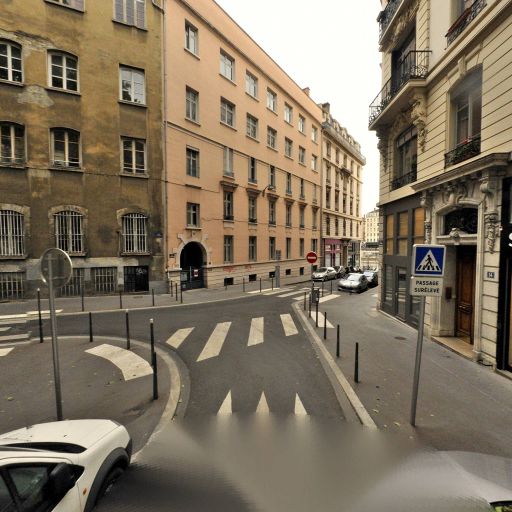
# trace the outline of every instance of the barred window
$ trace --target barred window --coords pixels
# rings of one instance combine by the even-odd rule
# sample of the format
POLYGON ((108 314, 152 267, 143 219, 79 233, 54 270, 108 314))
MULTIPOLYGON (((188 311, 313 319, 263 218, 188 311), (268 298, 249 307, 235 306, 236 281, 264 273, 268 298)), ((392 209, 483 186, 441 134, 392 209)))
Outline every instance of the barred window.
POLYGON ((94 289, 95 293, 104 294, 115 293, 117 286, 117 267, 98 267, 91 269, 92 274, 92 278, 94 285, 94 289))
POLYGON ((25 276, 24 272, 0 272, 0 299, 5 300, 5 299, 16 300, 24 298, 24 284, 25 276))
POLYGON ((114 0, 114 19, 117 21, 140 28, 145 28, 145 0, 114 0))
POLYGON ((0 210, 0 256, 24 256, 25 250, 24 215, 18 212, 10 210, 0 210))
POLYGON ((52 152, 52 164, 57 167, 80 167, 80 133, 74 130, 62 128, 51 128, 52 152))
POLYGON ((122 169, 124 173, 137 174, 144 174, 146 171, 146 162, 145 141, 141 139, 127 138, 122 138, 122 144, 123 154, 122 169))
POLYGON ((62 287, 58 291, 58 295, 61 297, 73 297, 81 295, 83 290, 85 273, 83 268, 73 268, 71 277, 68 283, 62 287))
POLYGON ((69 91, 78 91, 78 58, 63 53, 51 52, 49 55, 49 60, 48 64, 49 68, 49 85, 52 87, 69 91))
POLYGON ((23 81, 22 68, 22 63, 21 46, 5 41, 0 41, 0 79, 20 83, 23 81))
POLYGON ((54 215, 55 227, 55 237, 56 247, 65 251, 69 254, 82 254, 84 251, 83 215, 77 212, 68 210, 58 212, 54 215))
POLYGON ((24 126, 12 123, 2 122, 0 125, 0 163, 7 164, 23 164, 25 161, 25 131, 24 126))
POLYGON ((125 253, 144 253, 148 252, 147 245, 147 218, 145 215, 137 213, 134 213, 123 216, 122 221, 123 251, 125 253))

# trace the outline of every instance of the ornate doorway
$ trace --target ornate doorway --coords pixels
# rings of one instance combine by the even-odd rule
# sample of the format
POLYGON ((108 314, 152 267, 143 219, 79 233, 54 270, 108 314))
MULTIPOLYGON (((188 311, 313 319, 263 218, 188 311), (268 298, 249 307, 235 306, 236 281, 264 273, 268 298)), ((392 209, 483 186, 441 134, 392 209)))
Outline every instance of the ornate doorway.
POLYGON ((181 275, 181 282, 184 289, 192 289, 204 287, 204 276, 203 272, 204 258, 204 252, 202 246, 197 242, 188 242, 181 251, 180 260, 180 266, 182 270, 181 275))

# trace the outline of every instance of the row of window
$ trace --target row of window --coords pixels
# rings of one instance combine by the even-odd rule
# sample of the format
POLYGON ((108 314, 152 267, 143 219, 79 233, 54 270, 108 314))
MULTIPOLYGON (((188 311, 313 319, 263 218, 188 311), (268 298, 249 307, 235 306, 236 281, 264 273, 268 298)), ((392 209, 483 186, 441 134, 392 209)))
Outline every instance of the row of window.
MULTIPOLYGON (((224 235, 223 254, 224 263, 234 263, 234 236, 230 235, 224 235)), ((248 236, 248 261, 253 262, 258 261, 258 237, 254 236, 248 236)), ((268 237, 268 258, 274 261, 277 257, 277 252, 276 237, 268 237)), ((290 259, 294 258, 292 250, 292 238, 285 238, 284 259, 290 259)), ((305 255, 305 238, 299 238, 298 257, 303 258, 305 255)), ((317 253, 318 245, 318 239, 311 239, 311 250, 317 253)))
POLYGON ((413 244, 419 244, 424 243, 425 229, 424 223, 425 221, 425 210, 422 208, 416 208, 412 213, 412 220, 408 211, 400 212, 397 214, 390 214, 386 216, 385 229, 385 254, 389 255, 408 256, 408 239, 412 227, 413 244))
MULTIPOLYGON (((71 129, 58 127, 50 129, 50 166, 61 168, 78 168, 82 166, 80 132, 71 129)), ((0 122, 0 164, 9 165, 22 165, 26 163, 26 134, 24 125, 7 122, 0 122)), ((122 172, 132 174, 143 174, 147 173, 146 140, 121 136, 120 142, 121 164, 122 172)))
MULTIPOLYGON (((349 167, 347 154, 343 154, 343 168, 349 170, 353 175, 355 170, 356 177, 360 178, 359 177, 361 166, 355 164, 353 160, 350 160, 350 167, 349 167)), ((332 152, 332 145, 330 141, 325 141, 325 153, 327 158, 331 160, 332 152)), ((335 153, 335 158, 336 164, 341 165, 341 152, 337 147, 335 153)))
MULTIPOLYGON (((236 60, 229 53, 222 49, 220 51, 220 74, 232 82, 236 83, 236 60)), ((190 21, 185 21, 185 48, 196 56, 199 56, 199 30, 190 21)), ((246 93, 255 99, 259 99, 259 81, 258 76, 246 69, 245 80, 245 87, 246 93)), ((266 104, 268 109, 277 114, 278 108, 278 94, 270 88, 266 88, 266 104)), ((294 120, 294 110, 293 106, 284 101, 283 111, 284 121, 293 126, 294 120)), ((300 133, 306 134, 306 118, 302 114, 298 114, 297 127, 300 133)), ((311 131, 311 138, 313 142, 318 143, 318 128, 312 124, 311 131)))
MULTIPOLYGON (((85 244, 85 216, 73 209, 65 209, 53 214, 55 247, 62 249, 72 256, 82 256, 86 253, 85 244)), ((5 209, 0 211, 0 256, 25 257, 27 253, 26 249, 25 216, 19 212, 5 209)), ((122 254, 145 254, 149 253, 148 244, 147 229, 148 217, 139 213, 128 213, 121 218, 122 226, 121 238, 122 254)))
MULTIPOLYGON (((201 223, 200 204, 188 202, 186 208, 186 220, 188 228, 201 228, 201 223)), ((235 221, 234 210, 234 193, 229 190, 225 190, 223 196, 223 219, 226 221, 235 221)), ((248 223, 258 223, 257 206, 257 197, 253 196, 248 196, 248 223)), ((268 203, 268 224, 272 226, 277 226, 276 199, 270 199, 268 203)), ((286 203, 285 214, 285 223, 286 227, 292 227, 293 207, 292 203, 286 203)), ((305 229, 305 205, 299 205, 299 228, 305 229)), ((312 229, 317 229, 317 209, 312 208, 312 229)))
MULTIPOLYGON (((341 209, 342 213, 349 215, 354 215, 359 216, 359 199, 356 200, 355 212, 354 209, 354 200, 352 196, 348 202, 346 192, 343 196, 343 204, 341 205, 341 209)), ((334 197, 334 211, 340 211, 340 192, 337 190, 335 190, 334 197)), ((331 209, 331 191, 330 187, 326 187, 326 194, 325 209, 331 209)))
MULTIPOLYGON (((347 231, 347 220, 343 218, 342 229, 340 233, 340 225, 338 217, 334 217, 334 235, 337 236, 350 237, 354 236, 353 222, 349 220, 348 223, 349 228, 347 231)), ((331 218, 328 214, 325 217, 325 235, 330 236, 331 234, 331 218)), ((359 223, 355 221, 355 236, 359 238, 359 223)))

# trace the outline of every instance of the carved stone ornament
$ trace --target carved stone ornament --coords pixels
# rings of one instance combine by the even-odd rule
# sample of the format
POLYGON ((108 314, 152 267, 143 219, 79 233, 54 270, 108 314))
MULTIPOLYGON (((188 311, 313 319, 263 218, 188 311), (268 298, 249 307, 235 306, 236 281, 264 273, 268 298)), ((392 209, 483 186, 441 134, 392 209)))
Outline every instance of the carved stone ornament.
POLYGON ((409 27, 415 18, 419 7, 419 0, 412 0, 409 7, 402 13, 394 23, 394 26, 391 31, 391 36, 389 42, 386 46, 386 52, 391 48, 396 47, 403 35, 404 30, 409 27))
POLYGON ((442 190, 442 200, 445 205, 456 207, 466 200, 475 198, 476 187, 477 185, 476 180, 459 180, 461 181, 451 182, 444 186, 442 190))
POLYGON ((484 218, 485 222, 485 232, 487 241, 487 245, 489 250, 492 255, 495 250, 495 243, 497 238, 499 234, 498 217, 497 213, 491 213, 489 214, 485 214, 484 218))
POLYGON ((418 145, 423 153, 425 146, 428 132, 427 125, 427 113, 426 98, 424 94, 415 94, 412 102, 411 117, 411 121, 415 126, 417 130, 418 145))
POLYGON ((388 167, 387 166, 388 146, 388 135, 387 130, 377 130, 378 143, 377 145, 384 168, 388 167))
POLYGON ((496 213, 497 208, 496 205, 496 180, 491 178, 488 176, 483 176, 480 181, 480 190, 484 196, 484 200, 485 212, 489 214, 496 213))
POLYGON ((424 225, 425 229, 424 237, 425 239, 425 243, 430 244, 432 239, 432 223, 429 221, 425 221, 424 225))
POLYGON ((423 207, 425 211, 425 215, 424 228, 425 232, 424 235, 426 243, 431 243, 432 235, 432 210, 433 202, 432 195, 429 191, 424 191, 421 198, 420 203, 422 207, 423 207))

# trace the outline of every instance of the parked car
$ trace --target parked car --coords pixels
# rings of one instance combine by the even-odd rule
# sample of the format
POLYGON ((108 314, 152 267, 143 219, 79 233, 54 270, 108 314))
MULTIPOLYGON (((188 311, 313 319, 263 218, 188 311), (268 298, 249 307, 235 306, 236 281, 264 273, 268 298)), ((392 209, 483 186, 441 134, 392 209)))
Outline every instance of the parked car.
POLYGON ((320 267, 314 272, 313 273, 312 277, 313 281, 325 281, 329 280, 336 279, 336 270, 332 267, 320 267))
POLYGON ((378 272, 374 271, 365 271, 363 275, 367 278, 368 284, 371 288, 378 285, 378 272))
POLYGON ((368 283, 367 279, 364 274, 355 273, 351 273, 346 277, 340 280, 338 284, 338 290, 343 291, 348 291, 353 292, 355 291, 359 293, 368 289, 368 283))
POLYGON ((103 495, 108 493, 117 479, 129 465, 132 451, 132 441, 125 427, 111 420, 70 420, 35 425, 0 435, 0 509, 9 511, 28 510, 32 511, 89 512, 103 495))
POLYGON ((345 267, 341 266, 335 266, 333 267, 336 271, 336 278, 339 279, 340 279, 346 276, 346 274, 345 267))

